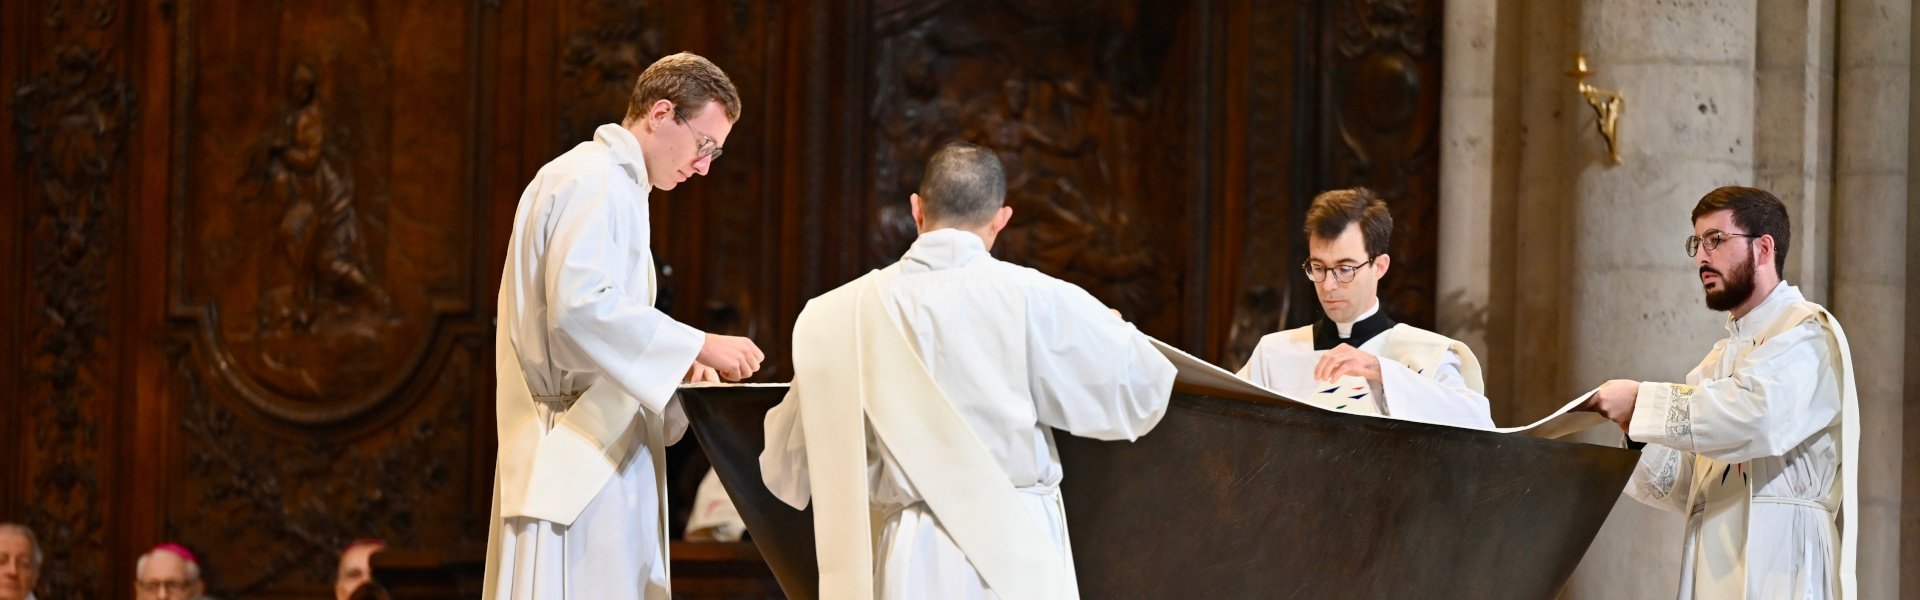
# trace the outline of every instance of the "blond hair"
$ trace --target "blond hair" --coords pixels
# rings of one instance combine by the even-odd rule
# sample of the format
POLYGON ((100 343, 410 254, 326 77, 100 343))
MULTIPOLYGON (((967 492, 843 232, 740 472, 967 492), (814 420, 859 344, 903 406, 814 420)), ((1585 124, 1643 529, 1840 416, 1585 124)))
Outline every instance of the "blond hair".
POLYGON ((625 119, 629 123, 645 117, 654 103, 662 99, 668 100, 687 118, 694 118, 710 101, 722 105, 729 122, 737 122, 741 109, 741 102, 736 87, 722 70, 707 59, 691 53, 681 52, 660 59, 647 68, 636 80, 625 119))

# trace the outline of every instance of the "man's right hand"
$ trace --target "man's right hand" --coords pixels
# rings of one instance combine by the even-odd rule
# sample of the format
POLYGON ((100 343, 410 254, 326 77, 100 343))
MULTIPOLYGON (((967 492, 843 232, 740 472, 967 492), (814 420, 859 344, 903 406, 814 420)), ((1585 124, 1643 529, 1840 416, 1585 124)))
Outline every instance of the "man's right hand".
POLYGON ((750 339, 744 337, 720 335, 708 333, 705 337, 705 341, 696 358, 698 363, 710 366, 723 378, 732 382, 747 378, 756 372, 765 356, 750 339))
POLYGON ((683 383, 720 383, 720 378, 716 370, 697 361, 695 361, 691 366, 687 374, 683 380, 683 383))
POLYGON ((1587 401, 1577 409, 1595 412, 1617 423, 1623 431, 1628 429, 1636 406, 1640 382, 1629 380, 1610 380, 1597 389, 1587 401))

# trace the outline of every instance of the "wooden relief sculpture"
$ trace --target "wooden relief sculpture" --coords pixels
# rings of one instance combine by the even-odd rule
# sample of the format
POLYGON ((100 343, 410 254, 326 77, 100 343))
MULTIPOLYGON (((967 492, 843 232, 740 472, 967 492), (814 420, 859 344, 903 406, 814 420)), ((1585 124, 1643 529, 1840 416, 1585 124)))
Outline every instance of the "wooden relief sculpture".
POLYGON ((1085 6, 1068 2, 894 3, 878 6, 872 109, 877 129, 872 135, 874 224, 868 262, 879 266, 896 260, 915 236, 905 198, 917 187, 920 165, 940 144, 958 139, 996 149, 1007 171, 1009 204, 1015 208, 1014 224, 1003 235, 995 254, 1077 283, 1151 329, 1175 327, 1183 251, 1178 243, 1190 190, 1185 154, 1192 144, 1184 109, 1190 101, 1179 75, 1166 69, 1182 49, 1169 43, 1177 20, 1159 12, 1182 10, 1145 2, 1108 2, 1085 6))
POLYGON ((251 341, 259 360, 244 360, 264 385, 281 394, 314 398, 336 398, 378 376, 385 358, 378 346, 400 320, 368 254, 362 231, 379 223, 363 217, 358 207, 353 176, 339 146, 328 139, 329 122, 316 91, 316 73, 303 63, 295 67, 285 86, 286 100, 276 128, 266 136, 254 175, 264 184, 256 201, 269 203, 280 213, 276 225, 258 231, 272 231, 272 259, 260 262, 263 287, 257 300, 251 341))
POLYGON ((473 93, 480 54, 463 50, 476 39, 455 24, 485 7, 466 1, 444 0, 426 5, 182 4, 175 60, 194 67, 175 71, 179 154, 174 155, 168 322, 162 352, 168 364, 178 447, 167 478, 164 534, 219 560, 214 590, 224 597, 298 593, 329 580, 328 561, 350 539, 381 536, 397 546, 483 544, 485 531, 473 531, 473 481, 491 476, 468 458, 486 447, 475 442, 475 417, 491 394, 491 315, 481 301, 494 289, 499 264, 475 251, 485 241, 473 150, 481 138, 473 93))

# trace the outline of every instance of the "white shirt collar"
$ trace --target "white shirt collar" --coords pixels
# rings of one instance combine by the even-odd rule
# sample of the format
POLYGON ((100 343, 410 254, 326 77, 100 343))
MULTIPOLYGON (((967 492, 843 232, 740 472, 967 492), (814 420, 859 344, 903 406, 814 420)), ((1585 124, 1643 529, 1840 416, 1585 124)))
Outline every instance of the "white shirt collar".
POLYGON ((975 260, 988 255, 984 240, 974 233, 950 228, 921 233, 901 260, 908 272, 934 271, 965 266, 975 260))
POLYGON ((1794 303, 1805 299, 1797 288, 1782 280, 1767 295, 1765 299, 1745 316, 1737 319, 1732 317, 1730 313, 1725 327, 1732 336, 1738 337, 1744 333, 1753 334, 1753 328, 1764 326, 1772 321, 1782 311, 1794 303))
POLYGON ((1350 322, 1335 322, 1336 327, 1340 338, 1347 338, 1351 336, 1351 330, 1354 324, 1372 316, 1379 311, 1379 303, 1376 295, 1373 300, 1370 308, 1350 322))
POLYGON ((637 140, 628 129, 617 123, 608 123, 596 128, 594 141, 604 144, 612 151, 617 164, 629 165, 633 167, 627 170, 643 188, 650 184, 641 147, 637 140))

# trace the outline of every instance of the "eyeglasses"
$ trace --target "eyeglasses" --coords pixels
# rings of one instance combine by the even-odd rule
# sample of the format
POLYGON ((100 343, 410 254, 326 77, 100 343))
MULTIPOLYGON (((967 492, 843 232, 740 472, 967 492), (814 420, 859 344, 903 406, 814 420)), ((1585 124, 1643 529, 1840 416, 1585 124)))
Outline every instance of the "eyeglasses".
POLYGON ((1755 238, 1763 237, 1761 235, 1723 232, 1711 229, 1704 238, 1700 236, 1689 236, 1686 241, 1686 251, 1688 257, 1696 257, 1698 252, 1702 247, 1706 251, 1711 252, 1728 240, 1734 237, 1755 238))
POLYGON ((723 154, 723 150, 715 139, 705 134, 692 126, 690 121, 676 106, 673 110, 676 117, 691 131, 703 138, 697 150, 696 159, 705 158, 716 159, 723 154))
POLYGON ((191 590, 192 582, 181 580, 136 580, 136 586, 141 592, 150 593, 157 593, 163 590, 177 594, 185 594, 191 590))
POLYGON ((1330 272, 1338 283, 1351 283, 1360 269, 1374 263, 1377 256, 1357 265, 1341 265, 1333 267, 1327 267, 1308 261, 1300 265, 1309 280, 1316 283, 1323 282, 1330 272))

